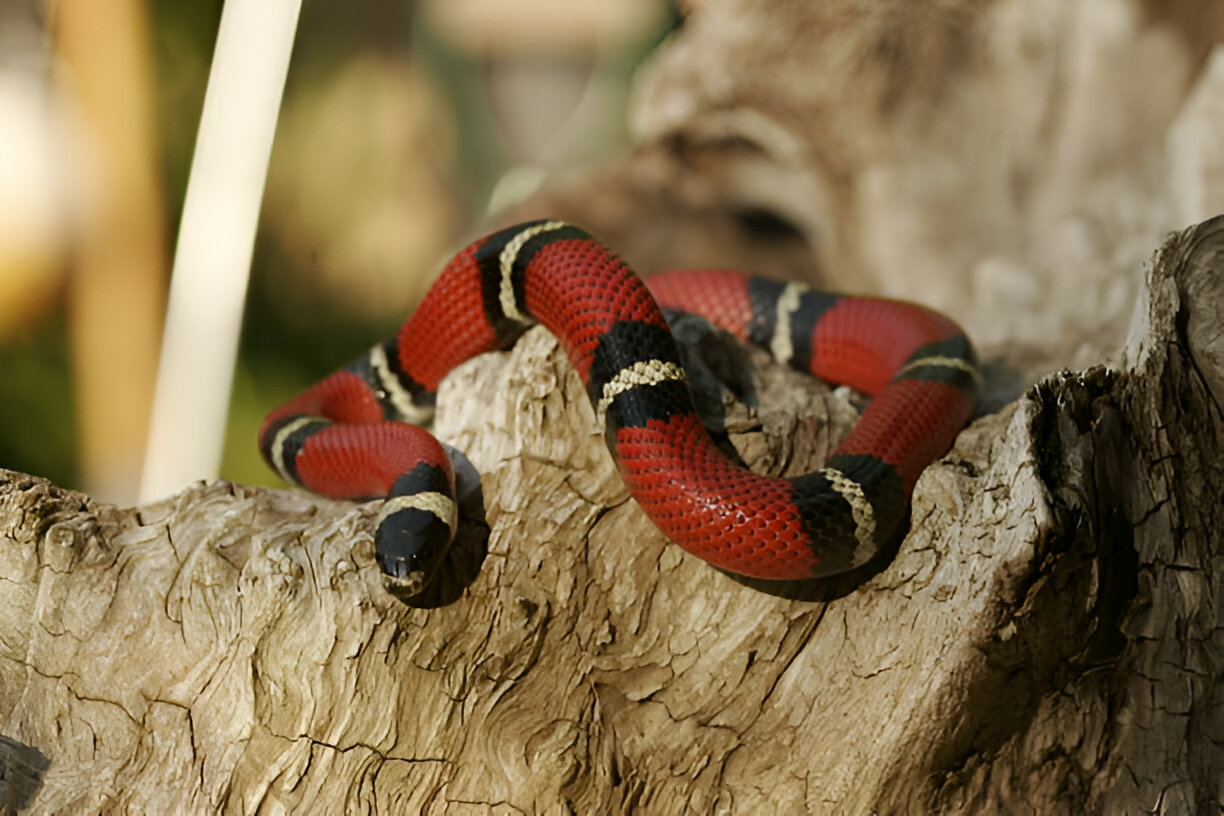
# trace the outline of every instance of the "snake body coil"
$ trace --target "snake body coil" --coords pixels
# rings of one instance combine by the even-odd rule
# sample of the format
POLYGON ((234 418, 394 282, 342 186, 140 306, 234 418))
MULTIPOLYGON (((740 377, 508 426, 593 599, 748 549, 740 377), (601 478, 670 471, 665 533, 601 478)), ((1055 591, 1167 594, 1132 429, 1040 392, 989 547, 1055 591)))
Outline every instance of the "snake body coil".
POLYGON ((430 420, 438 384, 451 369, 475 355, 504 347, 528 325, 539 322, 557 336, 589 393, 629 492, 669 540, 717 567, 764 580, 807 578, 846 571, 864 563, 899 531, 906 519, 910 494, 921 470, 946 451, 973 411, 979 380, 971 345, 955 322, 926 308, 897 301, 832 295, 727 271, 664 273, 645 283, 589 234, 560 221, 539 221, 511 227, 471 244, 449 263, 422 303, 396 336, 270 413, 258 436, 263 457, 287 480, 328 496, 353 499, 386 498, 375 532, 376 549, 382 569, 414 592, 424 587, 449 543, 456 521, 453 474, 447 454, 431 435, 412 424, 430 420), (770 350, 780 362, 874 395, 859 422, 821 470, 791 479, 760 476, 732 463, 718 451, 697 417, 675 343, 659 306, 702 314, 719 327, 770 350))

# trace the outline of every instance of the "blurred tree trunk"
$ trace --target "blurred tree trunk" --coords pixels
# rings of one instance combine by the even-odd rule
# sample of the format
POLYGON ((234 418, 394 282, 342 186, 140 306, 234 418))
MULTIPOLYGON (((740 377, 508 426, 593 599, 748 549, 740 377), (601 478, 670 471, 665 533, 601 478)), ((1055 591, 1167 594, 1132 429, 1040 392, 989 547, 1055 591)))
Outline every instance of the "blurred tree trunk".
POLYGON ((80 479, 91 494, 117 502, 136 501, 148 432, 165 303, 168 258, 153 108, 153 63, 147 4, 131 0, 52 4, 56 56, 60 64, 59 89, 76 114, 71 171, 89 179, 79 185, 86 191, 69 220, 76 230, 68 297, 75 397, 77 405, 80 479))
MULTIPOLYGON (((1211 3, 1076 2, 1027 18, 1032 2, 910 4, 702 2, 642 81, 643 147, 617 168, 545 193, 506 218, 540 210, 583 221, 645 269, 718 259, 836 283, 923 297, 965 321, 990 360, 988 410, 917 484, 910 533, 893 558, 855 575, 772 594, 735 582, 667 544, 624 493, 581 386, 548 333, 534 329, 511 351, 460 367, 440 393, 439 436, 465 451, 480 472, 489 537, 484 561, 477 523, 457 552, 480 569, 452 604, 409 610, 383 592, 368 533, 377 508, 222 483, 197 486, 159 504, 122 510, 14 472, 0 476, 1 732, 51 760, 34 806, 41 811, 364 811, 406 813, 1216 813, 1224 776, 1219 575, 1224 488, 1224 220, 1213 219, 1169 237, 1140 278, 1134 272, 1173 220, 1210 205, 1219 167, 1217 94, 1224 85, 1224 58, 1207 59, 1211 3), (1125 140, 1105 124, 1137 120, 1125 140), (1039 139, 1003 139, 1015 127, 1039 139)), ((844 394, 761 363, 759 415, 731 417, 744 456, 767 472, 810 470, 855 417, 844 394)))

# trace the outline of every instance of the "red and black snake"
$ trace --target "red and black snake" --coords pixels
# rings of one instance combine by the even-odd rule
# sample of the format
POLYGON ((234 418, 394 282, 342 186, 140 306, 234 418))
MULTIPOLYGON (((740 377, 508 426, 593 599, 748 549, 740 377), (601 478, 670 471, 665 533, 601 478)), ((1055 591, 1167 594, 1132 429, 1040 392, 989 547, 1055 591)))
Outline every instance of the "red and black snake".
POLYGON ((420 306, 393 338, 268 414, 258 437, 264 458, 285 480, 338 499, 386 498, 374 533, 379 565, 410 595, 426 586, 453 536, 457 516, 452 466, 440 443, 414 424, 429 421, 440 380, 460 362, 514 342, 525 326, 539 322, 557 336, 589 394, 629 492, 661 531, 680 547, 724 570, 761 579, 801 579, 838 573, 862 565, 906 524, 910 494, 921 471, 947 450, 972 413, 980 381, 971 344, 954 321, 923 307, 898 301, 833 295, 728 271, 680 271, 653 276, 647 284, 589 234, 561 221, 536 221, 502 230, 472 244, 450 261, 420 306), (723 457, 698 419, 678 350, 659 306, 697 313, 740 338, 767 348, 781 362, 874 395, 860 420, 822 469, 793 479, 756 475, 723 457))

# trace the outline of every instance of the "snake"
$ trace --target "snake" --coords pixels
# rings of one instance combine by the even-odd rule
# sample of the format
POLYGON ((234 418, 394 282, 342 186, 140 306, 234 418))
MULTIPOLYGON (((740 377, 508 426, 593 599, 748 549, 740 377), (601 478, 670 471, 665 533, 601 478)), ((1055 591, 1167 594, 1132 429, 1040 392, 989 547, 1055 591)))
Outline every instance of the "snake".
POLYGON ((585 230, 560 220, 536 220, 503 229, 471 243, 446 264, 417 308, 394 336, 270 412, 258 432, 261 455, 285 481, 333 498, 383 501, 374 526, 374 553, 383 573, 409 597, 430 584, 458 526, 454 468, 446 449, 424 428, 433 418, 439 384, 452 369, 476 355, 507 348, 531 325, 540 324, 555 335, 588 394, 609 449, 630 495, 669 541, 725 572, 766 581, 820 578, 854 570, 885 548, 908 526, 910 498, 921 471, 945 454, 972 416, 982 381, 972 344, 955 321, 929 308, 901 300, 833 294, 728 269, 666 271, 641 279, 621 258, 585 230), (817 471, 785 478, 757 474, 723 454, 699 419, 676 341, 663 310, 697 313, 724 332, 769 351, 778 362, 871 396, 855 426, 817 471))

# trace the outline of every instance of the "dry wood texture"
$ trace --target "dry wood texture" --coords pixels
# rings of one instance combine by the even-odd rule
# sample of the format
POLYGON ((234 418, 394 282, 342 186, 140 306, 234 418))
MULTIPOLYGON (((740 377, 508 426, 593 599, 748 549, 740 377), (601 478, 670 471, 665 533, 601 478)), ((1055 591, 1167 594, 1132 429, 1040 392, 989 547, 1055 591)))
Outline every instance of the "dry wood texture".
MULTIPOLYGON (((917 485, 910 533, 894 556, 855 575, 773 595, 735 582, 667 544, 624 493, 581 387, 549 334, 533 330, 512 351, 469 362, 444 383, 437 430, 482 472, 488 554, 475 523, 457 558, 480 567, 449 605, 409 610, 382 591, 369 533, 377 509, 222 483, 197 486, 159 505, 119 510, 22 474, 0 474, 0 715, 1 731, 51 760, 34 807, 69 812, 686 813, 1218 813, 1224 773, 1220 555, 1224 516, 1224 220, 1209 220, 1164 239, 1164 231, 1223 209, 1219 137, 1224 56, 1208 57, 1221 9, 1211 2, 826 3, 703 1, 640 82, 641 149, 615 169, 558 187, 521 206, 582 220, 645 268, 714 260, 924 299, 949 310, 986 341, 991 405, 917 485)), ((848 395, 762 363, 758 416, 733 406, 732 425, 746 457, 771 473, 808 470, 855 418, 848 395)))

